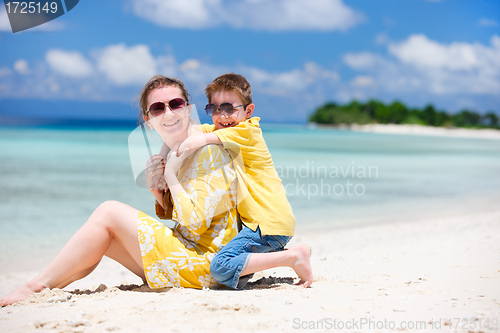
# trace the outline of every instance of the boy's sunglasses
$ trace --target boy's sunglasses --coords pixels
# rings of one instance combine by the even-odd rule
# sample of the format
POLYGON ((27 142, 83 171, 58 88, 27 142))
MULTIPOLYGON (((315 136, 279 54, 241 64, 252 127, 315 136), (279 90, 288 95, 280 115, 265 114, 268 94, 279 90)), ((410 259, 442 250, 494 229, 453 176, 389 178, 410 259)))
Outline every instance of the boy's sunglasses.
POLYGON ((181 111, 188 105, 188 102, 187 102, 181 98, 175 98, 166 103, 162 101, 161 101, 153 103, 149 108, 146 113, 150 113, 151 116, 154 117, 160 116, 162 114, 166 111, 167 104, 168 106, 172 112, 181 111))
POLYGON ((236 108, 243 106, 245 107, 246 105, 233 106, 233 104, 229 103, 223 103, 218 106, 215 104, 208 104, 206 105, 205 110, 208 116, 211 116, 219 114, 221 112, 229 116, 233 114, 234 113, 236 108))

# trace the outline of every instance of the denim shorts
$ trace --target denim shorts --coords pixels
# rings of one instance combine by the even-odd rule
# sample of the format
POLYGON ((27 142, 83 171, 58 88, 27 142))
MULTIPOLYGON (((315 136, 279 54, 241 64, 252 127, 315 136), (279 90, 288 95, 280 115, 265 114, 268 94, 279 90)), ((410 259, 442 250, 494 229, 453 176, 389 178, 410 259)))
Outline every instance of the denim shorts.
POLYGON ((251 274, 240 277, 241 273, 247 265, 249 258, 252 253, 259 253, 274 252, 283 250, 292 237, 290 236, 270 235, 262 236, 259 227, 255 232, 249 228, 244 226, 242 230, 212 259, 210 267, 211 275, 220 283, 228 287, 236 289, 242 289, 253 275, 251 274))

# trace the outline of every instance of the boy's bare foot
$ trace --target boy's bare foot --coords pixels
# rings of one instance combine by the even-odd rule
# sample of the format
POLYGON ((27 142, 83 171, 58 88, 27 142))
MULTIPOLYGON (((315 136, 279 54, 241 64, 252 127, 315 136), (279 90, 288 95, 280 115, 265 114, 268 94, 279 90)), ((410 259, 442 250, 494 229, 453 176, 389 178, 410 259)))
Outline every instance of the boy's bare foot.
POLYGON ((313 276, 310 261, 311 249, 307 244, 302 244, 288 249, 294 256, 294 261, 291 267, 292 267, 300 279, 300 281, 295 285, 301 286, 305 288, 311 285, 313 281, 313 276))
POLYGON ((43 285, 29 282, 15 290, 9 294, 5 296, 0 298, 0 308, 5 306, 10 305, 28 298, 31 294, 39 292, 46 288, 43 285))

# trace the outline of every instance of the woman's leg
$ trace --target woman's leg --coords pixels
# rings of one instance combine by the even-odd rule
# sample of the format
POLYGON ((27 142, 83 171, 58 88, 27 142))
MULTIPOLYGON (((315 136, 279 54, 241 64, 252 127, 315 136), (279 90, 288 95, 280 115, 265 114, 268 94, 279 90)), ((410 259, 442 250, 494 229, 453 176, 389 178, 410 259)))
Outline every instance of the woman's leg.
POLYGON ((55 288, 62 289, 69 285, 70 284, 87 276, 95 270, 95 269, 98 265, 100 261, 99 262, 88 268, 83 270, 80 272, 76 274, 67 280, 54 287, 55 288))
POLYGON ((310 260, 311 250, 307 245, 302 244, 283 251, 263 253, 252 253, 246 266, 241 273, 241 276, 243 276, 271 268, 283 266, 290 267, 294 270, 300 279, 300 281, 296 284, 305 287, 307 287, 312 284, 313 280, 312 269, 311 270, 310 260))
POLYGON ((26 298, 31 294, 47 288, 54 288, 64 284, 68 281, 74 281, 74 278, 82 277, 91 272, 108 250, 111 257, 130 269, 135 273, 144 278, 141 253, 137 235, 137 225, 138 211, 130 206, 114 201, 109 201, 100 205, 81 228, 74 235, 44 271, 32 280, 0 300, 0 306, 11 304, 26 298), (120 246, 112 245, 113 241, 117 242, 120 246))
MULTIPOLYGON (((118 262, 142 279, 146 282, 143 268, 139 266, 122 245, 114 239, 113 239, 108 250, 105 254, 108 257, 118 262)), ((87 276, 95 270, 99 263, 99 262, 85 270, 82 271, 73 276, 56 287, 60 289, 64 288, 68 285, 75 281, 79 280, 87 276)))

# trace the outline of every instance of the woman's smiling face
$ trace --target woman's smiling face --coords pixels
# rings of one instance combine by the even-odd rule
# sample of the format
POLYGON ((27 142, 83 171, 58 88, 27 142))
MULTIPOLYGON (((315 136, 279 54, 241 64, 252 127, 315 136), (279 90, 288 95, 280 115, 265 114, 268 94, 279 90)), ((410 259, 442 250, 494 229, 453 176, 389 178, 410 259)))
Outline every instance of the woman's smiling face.
POLYGON ((166 111, 157 117, 152 117, 148 112, 148 119, 147 121, 150 127, 156 130, 161 136, 165 135, 169 137, 175 137, 185 133, 187 130, 190 123, 189 106, 186 106, 184 109, 173 111, 168 107, 168 102, 176 98, 184 99, 181 89, 175 86, 166 86, 155 89, 148 95, 148 107, 157 102, 164 102, 166 105, 166 111))

